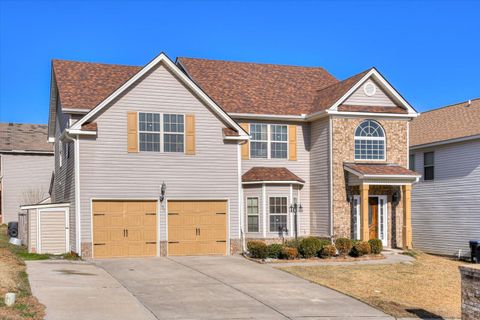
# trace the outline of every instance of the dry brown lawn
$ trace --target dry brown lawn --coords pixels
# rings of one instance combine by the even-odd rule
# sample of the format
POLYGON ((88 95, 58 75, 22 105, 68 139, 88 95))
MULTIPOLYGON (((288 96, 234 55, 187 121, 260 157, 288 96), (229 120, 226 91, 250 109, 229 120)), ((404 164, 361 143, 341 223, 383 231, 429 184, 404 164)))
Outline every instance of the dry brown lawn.
POLYGON ((32 296, 27 276, 25 263, 13 252, 20 250, 7 243, 6 226, 0 226, 0 319, 5 320, 22 320, 26 319, 39 320, 44 318, 44 306, 38 302, 36 298, 32 296), (16 303, 11 307, 6 307, 4 303, 4 297, 6 292, 15 292, 17 295, 16 303))
POLYGON ((318 284, 328 287, 356 298, 395 317, 442 318, 460 318, 461 313, 460 275, 458 266, 464 263, 446 258, 420 253, 412 264, 377 265, 335 266, 304 266, 284 267, 280 269, 318 284))

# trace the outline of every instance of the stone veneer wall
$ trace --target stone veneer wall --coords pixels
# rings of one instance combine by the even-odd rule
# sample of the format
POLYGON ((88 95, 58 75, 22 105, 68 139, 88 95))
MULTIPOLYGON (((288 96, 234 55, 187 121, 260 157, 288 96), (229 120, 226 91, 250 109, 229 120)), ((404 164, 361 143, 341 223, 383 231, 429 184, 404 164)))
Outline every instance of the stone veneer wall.
MULTIPOLYGON (((333 237, 351 237, 351 205, 347 202, 346 173, 343 167, 343 162, 355 162, 354 157, 354 132, 356 128, 361 122, 368 118, 352 117, 340 117, 332 116, 332 156, 333 204, 333 237)), ((377 163, 394 163, 402 166, 407 167, 408 156, 407 135, 407 120, 377 119, 370 117, 382 125, 386 135, 386 161, 377 163)), ((401 202, 395 206, 395 219, 394 230, 392 230, 392 209, 391 196, 395 188, 391 187, 386 190, 379 190, 380 187, 370 187, 369 194, 378 194, 385 191, 388 196, 390 246, 401 246, 402 242, 402 206, 401 202), (391 240, 392 235, 396 238, 391 240)))
POLYGON ((460 266, 461 280, 461 298, 462 320, 476 320, 480 319, 480 267, 460 266))

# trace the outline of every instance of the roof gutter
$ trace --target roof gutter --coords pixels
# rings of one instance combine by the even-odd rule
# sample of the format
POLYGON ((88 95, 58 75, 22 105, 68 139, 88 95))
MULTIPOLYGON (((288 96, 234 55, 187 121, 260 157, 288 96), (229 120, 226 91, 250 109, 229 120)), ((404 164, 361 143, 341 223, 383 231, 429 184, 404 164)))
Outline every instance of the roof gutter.
POLYGON ((241 183, 245 185, 258 184, 295 184, 304 185, 304 182, 297 181, 293 180, 290 180, 286 181, 246 181, 241 183))
POLYGON ((468 141, 478 139, 480 139, 480 135, 473 135, 471 136, 463 137, 434 142, 412 146, 408 149, 413 150, 420 149, 430 147, 441 145, 443 145, 453 143, 468 141))
POLYGON ((97 135, 97 131, 80 130, 78 129, 67 129, 64 131, 66 131, 68 135, 82 135, 95 136, 97 135))
POLYGON ((232 118, 237 119, 242 119, 263 120, 270 120, 291 121, 304 121, 306 120, 306 116, 305 114, 297 115, 283 115, 267 114, 263 114, 241 113, 228 113, 232 118))

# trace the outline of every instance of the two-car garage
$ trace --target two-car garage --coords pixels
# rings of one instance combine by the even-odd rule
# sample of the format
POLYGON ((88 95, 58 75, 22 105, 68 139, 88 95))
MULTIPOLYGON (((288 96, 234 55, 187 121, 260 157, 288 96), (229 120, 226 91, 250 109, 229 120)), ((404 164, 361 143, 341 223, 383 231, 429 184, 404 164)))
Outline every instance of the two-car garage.
MULTIPOLYGON (((156 256, 160 253, 158 249, 159 241, 159 226, 158 222, 160 217, 157 201, 127 200, 93 200, 92 205, 93 239, 93 258, 156 256)), ((167 202, 166 236, 168 240, 167 255, 225 255, 227 251, 227 200, 171 200, 167 202)))

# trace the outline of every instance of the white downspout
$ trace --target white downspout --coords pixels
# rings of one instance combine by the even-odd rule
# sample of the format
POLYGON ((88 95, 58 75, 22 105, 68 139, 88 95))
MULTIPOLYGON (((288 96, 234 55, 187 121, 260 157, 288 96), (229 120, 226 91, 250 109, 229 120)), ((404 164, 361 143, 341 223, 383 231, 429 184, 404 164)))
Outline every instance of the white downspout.
POLYGON ((246 251, 245 227, 243 211, 243 198, 242 175, 242 162, 241 149, 241 145, 239 142, 237 145, 237 162, 238 184, 238 205, 239 223, 239 227, 240 237, 242 248, 242 252, 246 251))
MULTIPOLYGON (((75 182, 75 213, 76 219, 75 217, 76 237, 76 250, 78 255, 82 257, 81 242, 81 217, 80 194, 80 156, 79 135, 74 136, 74 152, 75 182)), ((92 251, 93 249, 93 242, 92 244, 92 251)))

